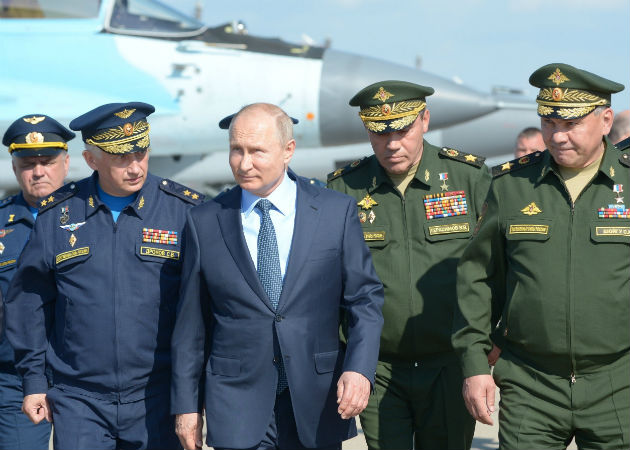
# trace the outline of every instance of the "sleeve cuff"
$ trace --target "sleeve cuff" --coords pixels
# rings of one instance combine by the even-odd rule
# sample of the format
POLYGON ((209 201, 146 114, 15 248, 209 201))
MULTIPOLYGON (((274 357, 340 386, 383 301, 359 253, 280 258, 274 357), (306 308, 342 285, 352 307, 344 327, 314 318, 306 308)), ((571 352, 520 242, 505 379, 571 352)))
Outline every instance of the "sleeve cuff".
POLYGON ((491 374, 490 366, 488 364, 487 356, 483 353, 479 354, 478 353, 474 354, 466 354, 461 357, 461 361, 464 379, 476 375, 491 374))
POLYGON ((25 396, 33 394, 43 394, 47 393, 48 389, 48 381, 45 376, 37 377, 31 377, 23 379, 23 395, 25 396))

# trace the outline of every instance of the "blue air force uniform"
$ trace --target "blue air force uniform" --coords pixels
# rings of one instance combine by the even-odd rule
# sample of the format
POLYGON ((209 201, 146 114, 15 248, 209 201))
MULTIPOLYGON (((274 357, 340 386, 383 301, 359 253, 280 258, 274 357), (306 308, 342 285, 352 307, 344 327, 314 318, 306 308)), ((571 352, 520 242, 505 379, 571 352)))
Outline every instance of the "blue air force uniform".
MULTIPOLYGON (((96 171, 91 177, 69 184, 42 200, 39 215, 29 242, 22 255, 7 301, 8 335, 15 350, 17 367, 24 379, 24 394, 46 393, 52 409, 55 426, 55 448, 117 448, 133 442, 134 448, 179 448, 169 410, 170 365, 170 340, 179 287, 182 255, 182 236, 187 210, 202 201, 202 195, 171 181, 148 174, 143 186, 114 222, 111 210, 99 195, 99 175, 96 171), (52 388, 47 389, 46 366, 52 371, 52 388)), ((148 136, 141 104, 118 104, 99 114, 122 113, 123 128, 130 132, 118 153, 137 151, 139 141, 148 136)), ((107 152, 118 145, 110 140, 101 143, 91 130, 82 137, 107 152)), ((146 151, 148 138, 139 146, 146 151)), ((106 127, 117 129, 114 122, 106 127)))
MULTIPOLYGON (((0 450, 9 449, 48 449, 51 429, 51 424, 44 420, 35 426, 21 410, 23 398, 22 381, 14 365, 14 352, 5 335, 5 321, 2 313, 0 315, 0 374, 0 450)), ((16 119, 7 129, 3 136, 2 143, 7 146, 10 154, 17 157, 46 156, 55 156, 67 150, 67 142, 75 137, 74 133, 49 116, 41 114, 29 114, 16 119)), ((8 289, 17 267, 17 262, 34 225, 37 209, 30 206, 21 192, 15 195, 0 201, 0 289, 2 298, 6 298, 8 289)), ((4 306, 0 303, 0 313, 4 306)))

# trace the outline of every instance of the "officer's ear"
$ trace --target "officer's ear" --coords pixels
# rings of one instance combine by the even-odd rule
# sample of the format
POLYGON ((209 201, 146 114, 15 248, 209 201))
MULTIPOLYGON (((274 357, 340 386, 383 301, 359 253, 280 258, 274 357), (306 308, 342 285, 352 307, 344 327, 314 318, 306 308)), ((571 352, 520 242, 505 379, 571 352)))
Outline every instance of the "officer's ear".
POLYGON ((93 170, 98 171, 98 160, 92 152, 88 150, 83 150, 82 154, 85 160, 89 167, 93 170))
POLYGON ((423 113, 422 119, 423 133, 424 133, 428 132, 430 119, 430 113, 428 109, 425 109, 423 113))

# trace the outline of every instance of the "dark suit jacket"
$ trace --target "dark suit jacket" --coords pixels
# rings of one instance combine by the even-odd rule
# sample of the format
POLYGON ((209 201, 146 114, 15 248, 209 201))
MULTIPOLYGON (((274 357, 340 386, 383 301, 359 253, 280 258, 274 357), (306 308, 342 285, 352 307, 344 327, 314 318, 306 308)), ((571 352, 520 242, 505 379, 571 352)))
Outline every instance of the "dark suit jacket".
POLYGON ((295 226, 288 265, 278 309, 274 311, 258 277, 244 238, 240 216, 241 189, 237 187, 216 199, 189 211, 185 237, 182 290, 172 342, 173 375, 171 404, 173 414, 199 412, 201 403, 205 403, 207 426, 207 444, 214 447, 248 448, 259 444, 269 424, 275 401, 277 371, 274 365, 274 328, 285 366, 300 441, 307 447, 323 447, 356 435, 355 420, 341 420, 337 412, 336 384, 342 371, 355 371, 365 375, 373 384, 382 325, 383 288, 374 270, 369 252, 364 243, 354 200, 349 196, 315 186, 289 172, 297 182, 297 200, 295 226), (348 328, 347 348, 339 341, 339 327, 342 310, 345 315, 348 328))

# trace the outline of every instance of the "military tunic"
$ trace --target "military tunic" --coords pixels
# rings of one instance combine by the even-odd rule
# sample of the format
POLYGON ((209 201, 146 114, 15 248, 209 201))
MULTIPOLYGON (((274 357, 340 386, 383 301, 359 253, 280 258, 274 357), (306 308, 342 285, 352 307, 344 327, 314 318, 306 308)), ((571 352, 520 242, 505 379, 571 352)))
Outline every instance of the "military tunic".
MULTIPOLYGON (((4 318, 2 319, 0 339, 0 448, 15 448, 48 449, 51 426, 48 422, 44 421, 37 425, 33 424, 21 410, 23 397, 22 392, 22 380, 17 374, 14 363, 14 354, 5 334, 4 318)), ((0 201, 0 250, 0 287, 2 298, 6 298, 9 285, 16 271, 18 259, 28 239, 35 222, 33 215, 21 193, 0 201)))
MULTIPOLYGON (((535 153, 493 168, 494 178, 487 200, 487 210, 480 222, 478 231, 459 262, 457 283, 459 308, 455 323, 453 343, 461 358, 465 377, 490 373, 486 357, 491 348, 490 333, 495 332, 503 351, 494 371, 500 387, 509 387, 505 393, 512 396, 514 384, 522 388, 530 380, 539 380, 547 376, 548 387, 554 383, 569 390, 565 395, 577 402, 577 389, 585 389, 579 382, 605 370, 617 373, 625 371, 625 382, 615 387, 617 405, 610 408, 615 416, 613 428, 627 440, 629 423, 628 354, 630 347, 630 215, 623 198, 630 185, 630 155, 619 151, 606 140, 605 152, 598 172, 573 203, 549 151, 535 153), (495 331, 492 318, 501 316, 500 324, 495 331)), ((537 401, 531 397, 519 401, 524 409, 537 401)), ((570 402, 567 408, 572 411, 587 408, 570 402)), ((528 443, 521 434, 521 445, 542 445, 535 442, 528 443)), ((517 433, 518 423, 502 437, 508 439, 507 433, 517 433)), ((514 420, 520 421, 524 414, 522 408, 514 420)), ((503 413, 510 414, 510 408, 501 410, 503 427, 503 413)), ((508 399, 502 397, 502 404, 509 405, 508 399)), ((606 385, 610 388, 611 382, 606 374, 606 385)), ((546 385, 538 381, 540 389, 546 385)))
MULTIPOLYGON (((159 394, 168 394, 170 381, 170 342, 180 281, 182 232, 187 210, 202 200, 201 195, 169 180, 162 180, 149 174, 135 200, 125 207, 114 223, 110 209, 99 199, 97 191, 98 172, 91 177, 65 186, 44 199, 30 240, 23 252, 6 301, 7 334, 16 354, 16 365, 23 378, 24 395, 48 392, 45 370, 50 367, 55 390, 121 404, 130 403, 159 394)), ((168 416, 168 400, 162 407, 168 416)))
MULTIPOLYGON (((458 367, 451 343, 452 318, 456 303, 456 264, 471 236, 490 183, 490 175, 481 158, 451 149, 440 149, 424 141, 423 154, 415 176, 402 196, 373 155, 331 175, 327 186, 355 197, 360 207, 359 216, 363 229, 365 241, 371 250, 374 266, 385 288, 384 321, 378 366, 388 387, 393 390, 398 366, 433 370, 431 377, 448 365, 458 367)), ((461 398, 461 373, 449 377, 447 391, 453 393, 464 420, 470 421, 461 398)), ((450 448, 461 448, 465 446, 453 436, 447 443, 432 442, 432 445, 446 445, 450 448)), ((383 439, 381 445, 409 445, 383 439)), ((431 414, 437 416, 443 413, 435 409, 431 414)), ((404 394, 413 403, 412 393, 404 394)), ((444 422, 445 412, 437 421, 444 422)), ((393 429, 392 435, 403 434, 393 429)), ((472 422, 468 427, 472 438, 472 422)), ((367 442, 371 448, 378 444, 367 442)))

